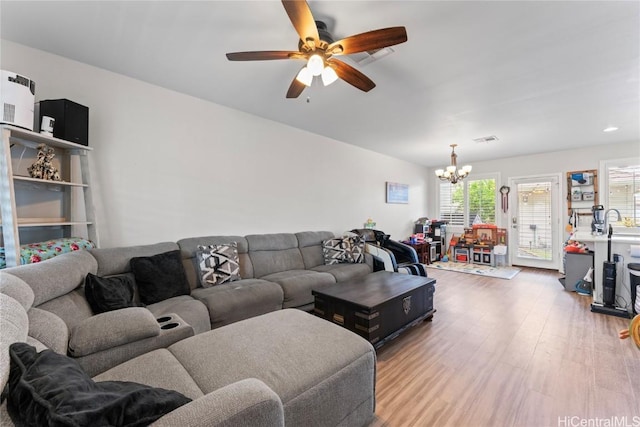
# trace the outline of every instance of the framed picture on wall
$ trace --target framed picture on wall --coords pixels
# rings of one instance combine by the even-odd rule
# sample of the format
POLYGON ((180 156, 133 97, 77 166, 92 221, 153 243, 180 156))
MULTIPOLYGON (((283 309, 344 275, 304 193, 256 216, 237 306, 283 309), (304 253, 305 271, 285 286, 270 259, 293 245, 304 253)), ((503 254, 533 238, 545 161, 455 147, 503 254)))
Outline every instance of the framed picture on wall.
POLYGON ((404 204, 408 204, 409 200, 408 194, 409 192, 409 185, 405 184, 396 183, 390 182, 386 182, 386 203, 404 204))

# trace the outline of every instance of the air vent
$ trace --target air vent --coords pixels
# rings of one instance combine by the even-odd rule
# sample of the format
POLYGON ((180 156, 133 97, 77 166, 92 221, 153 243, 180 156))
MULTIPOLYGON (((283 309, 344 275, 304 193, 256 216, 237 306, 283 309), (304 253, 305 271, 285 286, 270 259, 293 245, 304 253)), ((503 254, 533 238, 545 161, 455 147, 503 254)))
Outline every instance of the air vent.
POLYGON ((390 46, 385 48, 363 52, 347 55, 359 65, 362 66, 369 64, 382 58, 394 52, 394 51, 390 46))
POLYGON ((474 139, 472 140, 476 142, 476 143, 480 143, 484 142, 485 143, 498 141, 499 139, 495 135, 491 135, 491 136, 482 137, 474 139))

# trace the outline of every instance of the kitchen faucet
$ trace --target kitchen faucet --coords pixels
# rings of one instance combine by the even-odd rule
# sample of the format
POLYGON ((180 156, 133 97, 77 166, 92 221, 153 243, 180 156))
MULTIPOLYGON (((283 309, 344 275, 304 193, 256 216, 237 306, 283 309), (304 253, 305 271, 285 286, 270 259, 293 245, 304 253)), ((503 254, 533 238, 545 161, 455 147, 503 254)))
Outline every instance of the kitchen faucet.
POLYGON ((616 215, 618 216, 617 221, 622 221, 622 218, 620 213, 618 209, 613 209, 613 208, 605 211, 604 218, 605 223, 604 224, 604 230, 607 230, 608 216, 608 214, 612 211, 613 211, 618 214, 616 215))

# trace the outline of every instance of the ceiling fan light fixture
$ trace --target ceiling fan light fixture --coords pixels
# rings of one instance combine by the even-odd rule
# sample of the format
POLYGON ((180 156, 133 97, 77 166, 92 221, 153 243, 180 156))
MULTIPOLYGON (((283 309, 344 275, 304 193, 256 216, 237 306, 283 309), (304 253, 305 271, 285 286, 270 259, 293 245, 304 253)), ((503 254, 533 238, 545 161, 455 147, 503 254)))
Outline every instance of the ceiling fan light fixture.
POLYGON ((298 81, 308 87, 311 86, 311 85, 313 79, 313 75, 308 68, 306 66, 301 69, 296 78, 298 81))
POLYGON ((402 26, 391 27, 368 31, 343 38, 335 41, 328 30, 325 22, 315 19, 306 0, 282 0, 282 4, 297 35, 297 50, 279 50, 232 52, 226 54, 227 59, 231 61, 297 60, 307 60, 304 70, 299 71, 291 83, 286 93, 286 98, 290 99, 299 97, 304 89, 312 84, 315 76, 319 77, 324 74, 323 82, 325 86, 331 84, 337 78, 364 92, 368 92, 376 87, 375 83, 361 72, 347 63, 332 57, 339 55, 350 55, 365 52, 374 53, 381 50, 407 41, 407 35, 406 28, 402 26), (324 71, 329 60, 332 70, 324 71))
POLYGON ((338 77, 335 71, 332 67, 326 66, 323 71, 321 76, 324 86, 328 86, 334 82, 338 79, 338 77))
POLYGON ((308 59, 307 67, 313 76, 318 76, 322 74, 324 67, 324 61, 320 55, 315 54, 310 56, 309 61, 308 59))

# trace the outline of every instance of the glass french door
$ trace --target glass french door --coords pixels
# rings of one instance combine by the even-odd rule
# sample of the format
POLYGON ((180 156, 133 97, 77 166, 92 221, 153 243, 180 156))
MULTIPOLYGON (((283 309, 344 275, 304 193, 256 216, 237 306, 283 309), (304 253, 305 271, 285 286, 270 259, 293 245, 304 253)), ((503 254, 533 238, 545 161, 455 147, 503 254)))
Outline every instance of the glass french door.
POLYGON ((559 269, 560 263, 560 256, 561 236, 559 228, 560 222, 560 175, 547 175, 545 176, 510 178, 509 185, 513 195, 511 199, 513 207, 510 211, 510 231, 509 236, 510 260, 513 265, 552 269, 559 269))

